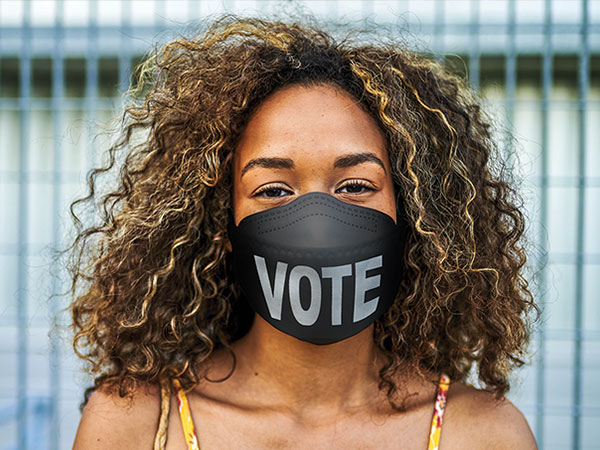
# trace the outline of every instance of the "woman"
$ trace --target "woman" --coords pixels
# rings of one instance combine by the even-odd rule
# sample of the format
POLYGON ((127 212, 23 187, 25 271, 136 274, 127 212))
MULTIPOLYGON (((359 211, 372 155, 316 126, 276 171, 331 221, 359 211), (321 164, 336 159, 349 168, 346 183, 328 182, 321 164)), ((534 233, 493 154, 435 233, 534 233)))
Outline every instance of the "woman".
POLYGON ((90 362, 95 384, 87 391, 74 449, 378 448, 452 448, 536 449, 535 440, 521 412, 506 398, 511 370, 523 364, 531 325, 526 314, 536 307, 520 272, 526 257, 520 244, 525 224, 510 183, 492 169, 496 150, 486 118, 462 81, 429 60, 395 44, 363 45, 346 39, 339 42, 314 25, 289 24, 227 15, 217 19, 201 37, 171 42, 143 65, 140 90, 147 89, 142 103, 128 107, 122 138, 111 150, 109 166, 92 171, 89 196, 73 204, 96 198, 97 176, 114 168, 120 149, 126 150, 119 187, 103 197, 103 223, 81 231, 73 245, 73 293, 82 284, 72 305, 76 352, 90 362), (482 390, 466 383, 474 362, 482 390))

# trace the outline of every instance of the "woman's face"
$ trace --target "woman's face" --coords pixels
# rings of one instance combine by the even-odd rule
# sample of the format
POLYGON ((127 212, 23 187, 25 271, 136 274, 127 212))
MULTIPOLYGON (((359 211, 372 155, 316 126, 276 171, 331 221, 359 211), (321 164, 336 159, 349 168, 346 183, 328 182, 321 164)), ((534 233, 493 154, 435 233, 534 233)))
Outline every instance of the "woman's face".
POLYGON ((305 193, 317 191, 331 194, 342 201, 379 210, 396 220, 396 206, 390 165, 383 134, 374 120, 357 105, 352 97, 341 89, 327 85, 306 87, 293 85, 276 92, 264 101, 250 119, 235 150, 233 164, 234 216, 236 225, 248 215, 288 203, 305 193))

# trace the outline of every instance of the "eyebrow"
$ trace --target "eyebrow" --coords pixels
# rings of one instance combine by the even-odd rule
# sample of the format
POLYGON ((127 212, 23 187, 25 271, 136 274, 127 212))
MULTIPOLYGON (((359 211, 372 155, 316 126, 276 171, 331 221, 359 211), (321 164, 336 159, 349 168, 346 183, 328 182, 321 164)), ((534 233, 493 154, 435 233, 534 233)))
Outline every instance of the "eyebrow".
MULTIPOLYGON (((345 168, 368 162, 373 162, 377 164, 387 173, 383 161, 373 153, 369 152, 364 152, 362 153, 354 153, 340 156, 333 162, 333 168, 345 168)), ((262 157, 250 160, 244 167, 241 172, 240 177, 244 175, 246 172, 255 167, 282 169, 293 169, 295 166, 293 160, 289 158, 273 157, 262 157)))
POLYGON ((354 166, 366 162, 373 162, 381 166, 384 172, 387 173, 385 166, 382 160, 373 153, 369 152, 362 153, 354 153, 342 156, 337 158, 334 162, 333 167, 336 168, 344 168, 354 166))
POLYGON ((249 169, 256 167, 268 168, 283 169, 290 169, 294 168, 294 164, 293 160, 289 158, 273 157, 262 157, 260 158, 252 159, 245 165, 241 172, 240 177, 244 175, 249 169))

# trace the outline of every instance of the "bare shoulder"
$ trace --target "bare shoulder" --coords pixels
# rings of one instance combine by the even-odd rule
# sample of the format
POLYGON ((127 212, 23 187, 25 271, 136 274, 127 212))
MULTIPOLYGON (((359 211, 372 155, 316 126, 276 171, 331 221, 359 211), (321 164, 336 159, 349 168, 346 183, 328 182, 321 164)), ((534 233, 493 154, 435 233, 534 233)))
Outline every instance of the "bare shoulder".
POLYGON ((143 449, 152 448, 160 414, 160 387, 150 384, 138 385, 131 398, 123 398, 107 389, 99 389, 93 392, 83 411, 75 438, 73 450, 99 450, 120 448, 135 449, 143 449))
POLYGON ((444 414, 440 444, 440 448, 486 448, 492 450, 505 450, 509 449, 524 450, 537 450, 537 445, 531 429, 523 413, 507 398, 496 400, 493 394, 459 382, 452 382, 448 391, 447 402, 444 414), (448 442, 444 446, 444 437, 448 442))

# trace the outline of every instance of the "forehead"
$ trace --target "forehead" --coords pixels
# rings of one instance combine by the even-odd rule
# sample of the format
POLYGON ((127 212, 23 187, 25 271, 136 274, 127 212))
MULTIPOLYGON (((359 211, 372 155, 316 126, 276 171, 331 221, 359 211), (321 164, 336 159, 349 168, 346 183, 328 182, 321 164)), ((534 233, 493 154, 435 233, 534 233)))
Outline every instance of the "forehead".
POLYGON ((360 107, 356 99, 340 88, 328 85, 305 86, 293 85, 277 91, 265 100, 252 115, 236 147, 234 158, 238 166, 248 160, 260 156, 284 156, 298 158, 318 158, 333 157, 342 153, 370 151, 385 159, 387 155, 384 136, 376 121, 360 107))

